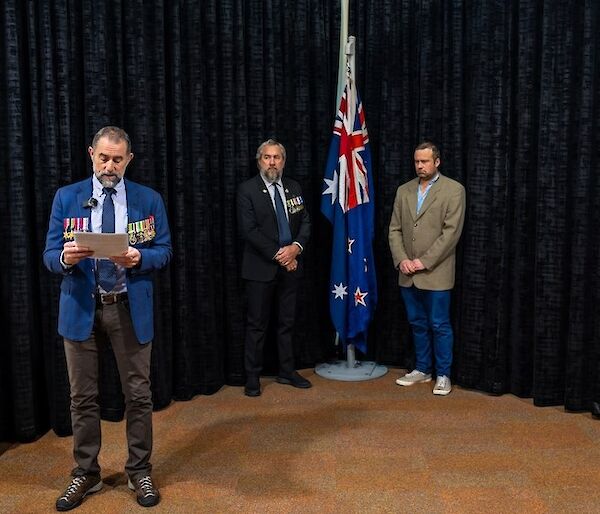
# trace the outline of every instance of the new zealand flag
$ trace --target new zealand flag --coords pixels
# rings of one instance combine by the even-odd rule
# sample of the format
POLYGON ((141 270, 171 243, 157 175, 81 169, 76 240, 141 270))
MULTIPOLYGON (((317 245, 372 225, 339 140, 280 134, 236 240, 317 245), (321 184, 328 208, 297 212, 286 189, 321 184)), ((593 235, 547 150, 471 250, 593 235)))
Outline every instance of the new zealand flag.
POLYGON ((333 225, 333 243, 330 282, 330 310, 333 323, 344 345, 351 344, 366 354, 368 327, 374 312, 377 300, 377 289, 372 244, 374 233, 374 194, 368 133, 361 101, 352 79, 347 75, 345 89, 335 121, 324 180, 325 188, 322 194, 321 211, 333 225))

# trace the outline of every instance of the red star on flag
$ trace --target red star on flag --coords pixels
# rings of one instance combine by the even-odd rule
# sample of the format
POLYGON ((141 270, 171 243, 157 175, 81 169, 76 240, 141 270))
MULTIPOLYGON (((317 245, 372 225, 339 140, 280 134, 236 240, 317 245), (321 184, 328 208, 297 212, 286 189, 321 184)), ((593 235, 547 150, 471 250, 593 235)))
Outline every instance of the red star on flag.
POLYGON ((360 304, 366 307, 365 298, 368 294, 368 292, 362 292, 358 286, 354 294, 355 305, 356 307, 359 303, 360 304))

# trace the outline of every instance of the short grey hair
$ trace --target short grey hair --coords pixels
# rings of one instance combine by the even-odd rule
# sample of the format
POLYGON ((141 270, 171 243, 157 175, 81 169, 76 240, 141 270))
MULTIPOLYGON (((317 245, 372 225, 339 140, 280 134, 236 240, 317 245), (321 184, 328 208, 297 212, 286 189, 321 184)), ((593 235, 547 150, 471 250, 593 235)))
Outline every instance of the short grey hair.
POLYGON ((281 152, 283 160, 286 161, 286 151, 284 146, 275 139, 271 138, 261 143, 257 150, 256 155, 256 160, 258 161, 262 158, 263 151, 266 146, 278 146, 281 152))

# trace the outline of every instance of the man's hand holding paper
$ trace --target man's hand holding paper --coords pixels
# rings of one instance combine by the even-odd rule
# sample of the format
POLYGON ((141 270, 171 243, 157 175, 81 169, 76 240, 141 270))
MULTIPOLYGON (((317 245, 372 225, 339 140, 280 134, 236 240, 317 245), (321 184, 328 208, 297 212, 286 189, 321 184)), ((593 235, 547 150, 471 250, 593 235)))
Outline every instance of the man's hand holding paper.
MULTIPOLYGON (((128 236, 124 233, 103 233, 81 232, 76 232, 74 235, 76 245, 81 248, 83 247, 88 249, 92 252, 89 256, 99 259, 109 259, 113 260, 117 257, 124 257, 128 252, 128 236)), ((118 264, 122 263, 114 261, 118 264)))
POLYGON ((111 257, 110 260, 117 264, 122 266, 126 268, 131 268, 136 266, 140 263, 141 259, 141 253, 136 248, 132 247, 128 247, 127 251, 124 255, 116 256, 111 257))

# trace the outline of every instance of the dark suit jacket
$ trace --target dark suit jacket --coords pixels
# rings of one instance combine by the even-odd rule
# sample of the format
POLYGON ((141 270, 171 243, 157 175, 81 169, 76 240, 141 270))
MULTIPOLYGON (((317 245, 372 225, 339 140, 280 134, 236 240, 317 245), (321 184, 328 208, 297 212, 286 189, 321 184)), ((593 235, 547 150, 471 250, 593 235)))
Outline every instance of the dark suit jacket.
MULTIPOLYGON (((260 175, 260 173, 239 185, 237 195, 237 208, 238 222, 241 234, 245 242, 242 267, 242 278, 257 281, 269 281, 275 278, 279 265, 273 258, 279 249, 278 236, 278 228, 276 214, 270 195, 260 175)), ((310 235, 310 218, 303 199, 300 185, 296 181, 284 177, 282 181, 288 206, 290 228, 293 240, 306 248, 310 235)), ((302 260, 299 255, 297 271, 293 272, 296 276, 300 276, 302 272, 302 260)))
MULTIPOLYGON (((65 222, 72 218, 81 219, 91 217, 91 209, 82 207, 92 194, 92 178, 58 189, 53 202, 43 259, 46 266, 49 270, 63 275, 60 297, 58 331, 65 338, 77 341, 83 341, 89 338, 94 324, 96 285, 94 259, 88 258, 65 270, 59 260, 64 243, 71 238, 65 229, 65 222)), ((170 233, 164 204, 160 195, 148 187, 125 180, 127 204, 128 223, 154 219, 154 234, 150 240, 138 243, 129 243, 141 252, 141 262, 139 268, 127 269, 126 280, 130 310, 135 333, 140 343, 150 342, 153 338, 153 284, 150 272, 163 267, 168 263, 172 255, 170 233)))

